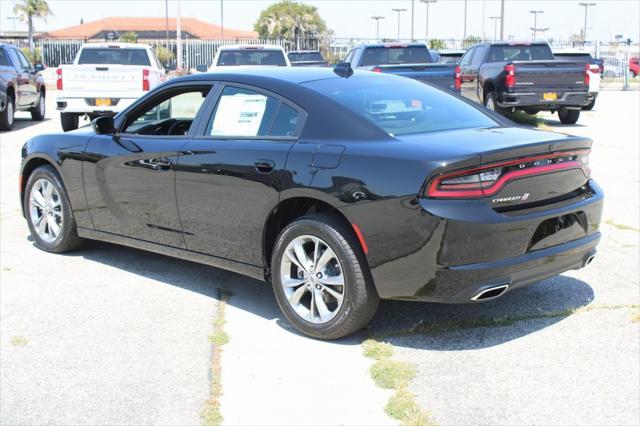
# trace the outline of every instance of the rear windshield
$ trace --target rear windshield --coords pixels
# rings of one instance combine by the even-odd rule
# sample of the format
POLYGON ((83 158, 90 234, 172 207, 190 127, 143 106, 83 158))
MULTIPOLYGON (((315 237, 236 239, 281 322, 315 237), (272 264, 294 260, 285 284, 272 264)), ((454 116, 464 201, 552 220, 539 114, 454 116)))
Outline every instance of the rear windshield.
POLYGON ((147 53, 145 49, 135 48, 84 48, 81 53, 78 62, 79 65, 86 64, 111 64, 145 66, 151 66, 150 61, 147 53))
POLYGON ((319 52, 292 52, 288 54, 290 61, 295 62, 318 61, 324 61, 324 59, 319 52))
POLYGON ((554 58, 551 50, 548 45, 495 45, 490 48, 487 62, 523 61, 542 60, 553 60, 554 58))
POLYGON ((283 51, 273 50, 225 50, 221 52, 217 65, 222 66, 251 65, 287 66, 283 51))
POLYGON ((444 64, 450 64, 459 62, 462 56, 462 54, 441 54, 439 55, 437 63, 444 64))
POLYGON ((496 122, 476 107, 448 93, 411 79, 396 77, 382 78, 377 77, 336 78, 312 81, 305 84, 309 87, 329 97, 358 114, 367 118, 391 135, 400 135, 466 128, 481 128, 497 126, 496 122))
POLYGON ((395 64, 406 64, 427 63, 431 63, 432 61, 429 51, 426 47, 417 46, 415 47, 370 47, 365 49, 362 60, 362 65, 365 66, 395 64))

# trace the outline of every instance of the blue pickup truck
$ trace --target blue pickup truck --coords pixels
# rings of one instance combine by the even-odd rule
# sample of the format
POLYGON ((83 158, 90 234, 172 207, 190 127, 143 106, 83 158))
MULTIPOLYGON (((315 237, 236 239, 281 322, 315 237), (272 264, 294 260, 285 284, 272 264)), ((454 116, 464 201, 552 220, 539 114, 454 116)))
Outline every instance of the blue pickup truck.
POLYGON ((435 86, 460 93, 461 84, 460 69, 457 64, 436 64, 426 44, 414 43, 384 43, 382 44, 363 44, 352 49, 347 55, 344 62, 350 63, 352 68, 359 68, 377 72, 388 73, 415 79, 435 86))

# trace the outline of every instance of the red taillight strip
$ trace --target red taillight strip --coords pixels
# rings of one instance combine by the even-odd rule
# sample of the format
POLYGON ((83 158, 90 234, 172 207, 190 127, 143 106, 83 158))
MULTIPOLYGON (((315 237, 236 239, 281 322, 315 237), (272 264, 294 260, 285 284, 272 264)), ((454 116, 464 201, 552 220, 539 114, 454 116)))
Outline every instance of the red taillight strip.
POLYGON ((360 229, 357 224, 352 224, 352 226, 357 237, 362 247, 363 251, 365 255, 368 254, 368 247, 366 243, 363 235, 360 230, 360 229))
POLYGON ((440 189, 440 183, 444 180, 456 177, 476 174, 482 171, 525 163, 543 159, 589 154, 589 150, 578 150, 580 151, 562 152, 556 152, 556 153, 491 164, 477 168, 464 170, 447 174, 443 174, 432 180, 428 186, 426 195, 430 197, 443 197, 450 198, 473 197, 481 197, 490 196, 498 192, 507 182, 521 177, 548 173, 565 169, 569 169, 580 168, 588 178, 588 172, 585 171, 584 164, 578 161, 572 161, 544 166, 538 166, 530 169, 514 170, 504 174, 489 187, 472 190, 457 190, 454 188, 447 190, 440 189))

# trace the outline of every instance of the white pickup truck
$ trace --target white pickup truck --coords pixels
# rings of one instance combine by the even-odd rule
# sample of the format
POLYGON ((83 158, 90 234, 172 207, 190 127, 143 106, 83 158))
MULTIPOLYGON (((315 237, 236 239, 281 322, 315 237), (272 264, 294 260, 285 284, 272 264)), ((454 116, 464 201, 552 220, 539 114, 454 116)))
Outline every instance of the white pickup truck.
POLYGON ((165 73, 152 47, 142 44, 109 43, 111 44, 84 44, 79 51, 72 65, 62 65, 57 70, 57 108, 60 112, 61 124, 64 131, 69 131, 78 128, 79 118, 86 114, 90 119, 103 115, 113 115, 121 111, 166 79, 165 73))

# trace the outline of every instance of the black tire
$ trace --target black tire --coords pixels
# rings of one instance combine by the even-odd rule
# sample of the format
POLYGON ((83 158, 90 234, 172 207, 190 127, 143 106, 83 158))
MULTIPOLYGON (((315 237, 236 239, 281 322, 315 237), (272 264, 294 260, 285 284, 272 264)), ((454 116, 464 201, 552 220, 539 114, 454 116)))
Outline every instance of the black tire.
POLYGON ((0 130, 6 131, 10 131, 12 128, 14 123, 15 105, 14 99, 9 93, 7 96, 7 104, 2 112, 0 112, 0 130))
POLYGON ((31 116, 33 121, 43 121, 45 117, 46 113, 46 102, 44 92, 40 91, 38 101, 34 107, 30 109, 31 116))
POLYGON ((60 113, 61 125, 64 132, 72 131, 77 129, 79 125, 79 115, 71 113, 60 113))
POLYGON ((558 115, 560 120, 562 124, 574 124, 577 122, 580 115, 580 110, 574 109, 569 109, 563 108, 558 111, 558 115))
POLYGON ((29 177, 25 188, 23 206, 29 229, 34 242, 37 247, 47 252, 60 253, 71 251, 79 247, 83 240, 78 236, 74 216, 64 186, 56 170, 50 165, 44 165, 35 169, 29 177), (59 234, 51 241, 47 241, 40 237, 35 227, 30 209, 30 196, 35 183, 42 179, 46 179, 56 190, 59 195, 59 201, 62 220, 59 234))
POLYGON ((351 334, 361 329, 371 321, 379 304, 379 298, 374 286, 361 246, 353 234, 353 231, 338 218, 328 214, 318 214, 300 218, 291 223, 283 229, 276 241, 271 262, 272 282, 276 299, 283 314, 294 327, 307 336, 327 340, 338 339, 351 334), (290 242, 303 235, 308 235, 320 238, 333 250, 341 266, 344 279, 343 302, 332 319, 321 324, 313 323, 302 318, 289 303, 283 288, 280 270, 281 261, 290 242))
POLYGON ((509 112, 505 109, 498 106, 497 101, 497 96, 495 92, 490 92, 486 94, 486 95, 483 103, 485 107, 502 115, 507 116, 509 112))
POLYGON ((594 108, 596 100, 595 98, 587 105, 582 107, 582 110, 590 111, 594 108))

